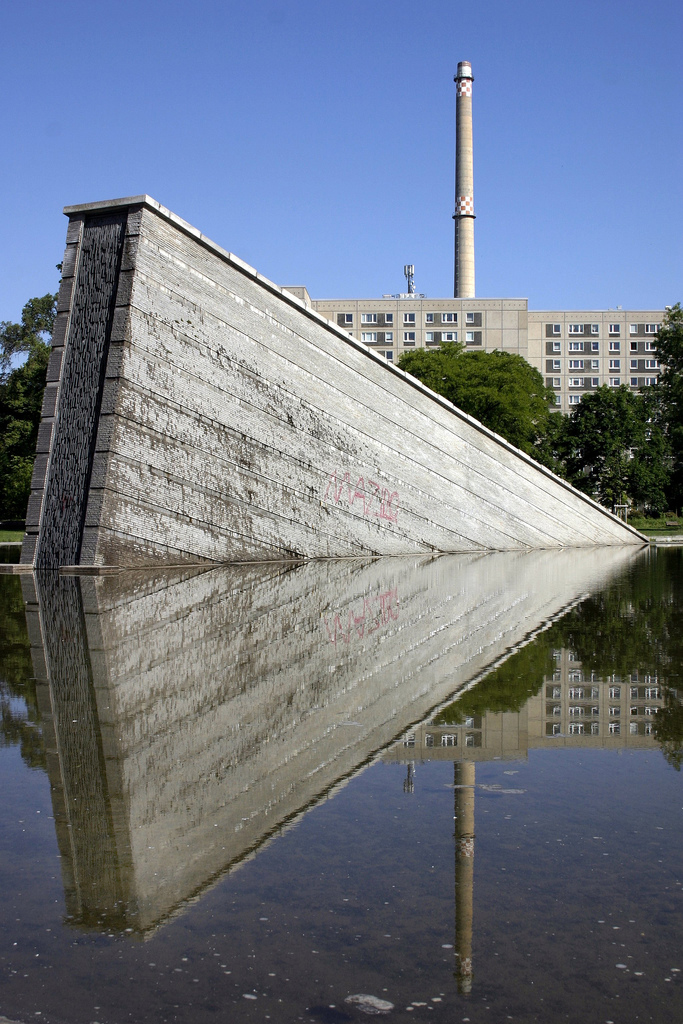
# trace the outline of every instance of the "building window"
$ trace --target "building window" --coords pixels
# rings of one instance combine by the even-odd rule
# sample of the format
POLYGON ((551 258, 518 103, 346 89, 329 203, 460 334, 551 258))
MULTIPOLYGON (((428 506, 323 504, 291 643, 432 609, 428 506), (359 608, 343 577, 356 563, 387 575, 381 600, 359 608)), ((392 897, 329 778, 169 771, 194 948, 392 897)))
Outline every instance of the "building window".
POLYGON ((361 313, 361 324, 377 324, 377 313, 361 313))
POLYGON ((581 398, 581 394, 572 394, 568 396, 568 405, 576 405, 580 404, 581 398))
POLYGON ((609 722, 609 734, 620 734, 620 723, 616 722, 609 722))
POLYGON ((599 699, 599 687, 595 686, 591 686, 591 699, 599 699))
POLYGON ((570 360, 568 365, 570 370, 573 369, 575 370, 584 368, 584 360, 570 360))
POLYGON ((620 699, 621 695, 621 690, 619 686, 614 686, 609 688, 609 697, 612 699, 620 699))
POLYGON ((638 378, 636 377, 631 377, 630 380, 630 386, 636 388, 638 387, 638 378))
POLYGON ((433 324, 434 322, 434 313, 429 312, 425 314, 425 323, 429 324, 433 324))
POLYGON ((584 699, 584 694, 585 692, 583 687, 570 687, 568 693, 569 699, 584 699))
POLYGON ((597 342, 591 342, 591 351, 594 352, 599 352, 599 343, 597 342))
POLYGON ((559 371, 561 368, 561 364, 560 360, 553 360, 552 365, 552 369, 555 371, 559 371))
POLYGON ((613 387, 620 387, 621 385, 621 381, 620 377, 610 377, 609 382, 610 386, 613 387))
POLYGON ((657 377, 645 377, 644 380, 644 386, 649 387, 657 385, 657 377))
POLYGON ((591 707, 591 714, 594 718, 599 716, 599 705, 595 705, 591 707))
POLYGON ((393 325, 394 319, 394 314, 392 313, 385 313, 385 324, 389 325, 393 325))
POLYGON ((583 352, 583 342, 579 342, 573 341, 575 342, 569 342, 569 352, 583 352))
POLYGON ((632 335, 636 335, 638 332, 638 325, 634 323, 630 323, 632 324, 629 324, 629 333, 632 335))
POLYGON ((392 344, 394 339, 393 335, 393 331, 388 331, 386 332, 385 333, 385 340, 387 343, 392 342, 392 344))
POLYGON ((638 689, 635 685, 630 688, 630 698, 633 699, 637 699, 638 697, 638 689))
POLYGON ((425 332, 425 341, 426 343, 430 343, 434 341, 434 332, 425 332))
POLYGON ((595 360, 591 360, 591 369, 594 370, 598 370, 599 368, 599 360, 593 359, 595 360))
POLYGON ((658 699, 660 695, 658 687, 645 687, 645 698, 649 700, 650 699, 658 699))
POLYGON ((652 323, 646 324, 645 325, 645 334, 657 334, 661 326, 660 324, 652 323))
POLYGON ((416 320, 416 314, 408 312, 403 314, 403 324, 415 324, 416 320))
POLYGON ((584 727, 583 723, 569 723, 569 735, 580 735, 584 733, 584 727))
POLYGON ((453 746, 457 746, 457 735, 453 734, 442 734, 441 737, 441 746, 446 747, 453 746))
POLYGON ((451 312, 442 312, 441 317, 442 323, 452 323, 457 324, 458 320, 457 313, 451 312))
POLYGON ((656 344, 650 341, 644 342, 644 348, 645 352, 656 352, 656 344))
POLYGON ((620 717, 620 707, 617 705, 613 705, 609 707, 609 713, 610 717, 620 717))
POLYGON ((474 324, 475 321, 473 312, 466 312, 466 324, 474 324))
POLYGON ((474 343, 474 332, 472 331, 466 331, 466 343, 474 343))
POLYGON ((393 361, 393 351, 386 351, 385 353, 385 357, 387 361, 393 361))
POLYGON ((553 379, 553 385, 552 385, 554 389, 560 389, 561 387, 561 378, 557 377, 553 379))
POLYGON ((561 333, 561 324, 557 323, 555 323, 551 325, 552 334, 554 335, 558 335, 558 337, 561 333))
POLYGON ((378 332, 361 332, 361 341, 365 343, 373 343, 377 342, 378 338, 378 332))
POLYGON ((568 332, 571 336, 571 334, 575 334, 583 335, 584 331, 584 324, 568 324, 568 332))
POLYGON ((659 369, 659 361, 655 359, 646 359, 645 362, 645 369, 659 369))
POLYGON ((445 341, 455 342, 458 340, 458 336, 457 332, 449 332, 442 332, 442 340, 445 341))
POLYGON ((568 379, 568 386, 571 388, 579 388, 584 386, 584 378, 574 377, 568 379))
POLYGON ((561 351, 561 343, 559 342, 553 342, 552 345, 552 352, 557 353, 561 351))
POLYGON ((592 723, 591 724, 591 735, 598 735, 599 733, 599 724, 598 722, 594 722, 592 723))
POLYGON ((416 331, 403 331, 403 341, 405 345, 405 343, 414 344, 416 339, 416 331))
POLYGON ((554 723, 552 726, 552 735, 560 735, 561 733, 561 725, 558 723, 554 723))
POLYGON ((609 370, 620 370, 620 359, 609 359, 609 370))
POLYGON ((415 747, 415 734, 410 734, 403 742, 404 747, 415 747))
POLYGON ((554 716, 560 716, 561 714, 561 705, 555 705, 553 706, 553 710, 552 712, 554 716))
POLYGON ((590 328, 592 336, 593 335, 598 335, 599 333, 599 324, 593 323, 590 328))
POLYGON ((591 380, 591 386, 594 387, 598 387, 599 385, 599 378, 597 377, 592 377, 591 380))
POLYGON ((620 352, 620 341, 609 341, 609 352, 620 352))
POLYGON ((556 395, 555 398, 555 405, 557 406, 561 406, 562 400, 561 395, 556 395))
POLYGON ((346 313, 341 315, 343 324, 346 325, 353 325, 353 313, 346 313))
POLYGON ((630 351, 633 352, 637 352, 638 350, 638 344, 639 343, 631 341, 633 342, 630 342, 630 351))
POLYGON ((562 698, 561 697, 561 687, 559 686, 553 686, 552 691, 552 697, 556 699, 562 698))
POLYGON ((639 711, 638 707, 635 705, 631 706, 630 707, 630 716, 634 716, 638 715, 639 711))
POLYGON ((629 733, 632 735, 637 735, 638 729, 638 724, 634 722, 633 722, 629 724, 629 733))
POLYGON ((578 717, 583 716, 584 710, 582 706, 578 705, 574 706, 570 706, 568 710, 569 710, 569 715, 574 717, 578 717))
POLYGON ((617 323, 609 324, 609 334, 614 335, 620 335, 621 325, 617 323))
POLYGON ((645 723, 644 730, 645 735, 650 735, 652 734, 654 730, 653 725, 652 723, 645 723))
POLYGON ((633 370, 637 370, 638 368, 638 360, 634 359, 630 359, 630 369, 633 370))
POLYGON ((425 737, 425 745, 428 747, 433 747, 434 743, 434 738, 433 734, 426 734, 425 737))

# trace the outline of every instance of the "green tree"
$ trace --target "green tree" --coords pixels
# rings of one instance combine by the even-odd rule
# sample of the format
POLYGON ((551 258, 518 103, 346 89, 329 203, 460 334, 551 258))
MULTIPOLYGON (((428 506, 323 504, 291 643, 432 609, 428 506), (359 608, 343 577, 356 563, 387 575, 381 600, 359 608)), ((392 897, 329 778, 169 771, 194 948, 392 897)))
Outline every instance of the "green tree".
POLYGON ((24 517, 27 505, 50 348, 49 341, 53 329, 56 310, 56 294, 28 300, 23 309, 20 323, 0 322, 0 519, 20 519, 24 517), (20 366, 12 366, 22 354, 27 358, 20 366))
POLYGON ((667 506, 666 490, 669 479, 669 447, 662 421, 662 408, 656 387, 638 395, 623 385, 619 388, 603 386, 583 396, 581 403, 562 425, 562 435, 558 447, 564 462, 565 474, 574 485, 607 507, 625 503, 627 499, 653 513, 661 514, 667 506))
POLYGON ((658 357, 664 368, 659 378, 658 385, 671 450, 672 462, 670 503, 679 509, 683 503, 683 310, 679 302, 667 309, 655 343, 658 357))
POLYGON ((446 343, 437 350, 419 350, 403 354, 398 365, 407 372, 525 452, 547 464, 548 458, 544 444, 553 416, 554 395, 545 385, 541 374, 519 355, 500 351, 484 352, 464 351, 462 344, 446 343))

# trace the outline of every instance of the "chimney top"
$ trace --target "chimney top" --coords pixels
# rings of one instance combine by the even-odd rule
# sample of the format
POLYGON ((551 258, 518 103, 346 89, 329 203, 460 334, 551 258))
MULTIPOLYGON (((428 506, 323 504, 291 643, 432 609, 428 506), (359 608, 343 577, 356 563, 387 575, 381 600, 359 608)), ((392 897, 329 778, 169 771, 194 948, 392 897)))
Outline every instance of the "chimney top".
POLYGON ((471 64, 469 61, 459 61, 458 66, 457 73, 454 80, 465 78, 473 79, 471 64))

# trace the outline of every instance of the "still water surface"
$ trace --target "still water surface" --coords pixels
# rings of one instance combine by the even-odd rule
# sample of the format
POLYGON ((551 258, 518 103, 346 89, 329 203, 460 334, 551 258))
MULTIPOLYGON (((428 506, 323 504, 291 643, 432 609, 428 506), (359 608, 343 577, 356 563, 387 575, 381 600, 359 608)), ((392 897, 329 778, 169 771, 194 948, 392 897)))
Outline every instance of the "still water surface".
POLYGON ((0 696, 3 711, 0 756, 0 1014, 17 1021, 75 1022, 360 1021, 381 1010, 389 1021, 683 1021, 683 793, 681 785, 683 552, 553 552, 229 569, 161 576, 134 572, 115 577, 0 576, 0 696))

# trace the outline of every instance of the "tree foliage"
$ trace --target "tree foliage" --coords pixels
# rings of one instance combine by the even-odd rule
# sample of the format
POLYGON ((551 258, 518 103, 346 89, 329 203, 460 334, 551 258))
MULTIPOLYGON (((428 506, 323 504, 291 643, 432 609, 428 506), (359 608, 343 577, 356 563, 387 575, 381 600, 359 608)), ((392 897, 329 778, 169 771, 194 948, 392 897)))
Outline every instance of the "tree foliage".
POLYGON ((671 472, 670 505, 679 508, 683 505, 683 310, 679 302, 666 310, 662 325, 656 339, 656 350, 663 367, 657 386, 661 399, 662 409, 671 451, 671 472))
POLYGON ((23 309, 20 323, 0 322, 0 519, 20 519, 24 517, 27 505, 50 348, 49 341, 53 328, 56 309, 56 296, 50 294, 27 301, 23 309), (27 357, 20 366, 13 365, 22 354, 27 357))
POLYGON ((667 507, 666 489, 669 477, 669 446, 662 420, 662 408, 656 387, 636 395, 624 386, 617 388, 602 386, 595 391, 584 395, 580 404, 562 424, 562 433, 557 446, 566 477, 577 487, 607 507, 630 502, 651 512, 660 513, 667 507))
POLYGON ((399 361, 399 367, 415 377, 526 453, 542 461, 546 461, 544 442, 553 415, 550 410, 554 402, 554 395, 546 388, 541 374, 519 355, 500 351, 486 352, 469 352, 458 343, 446 343, 437 350, 418 350, 404 354, 399 361))

